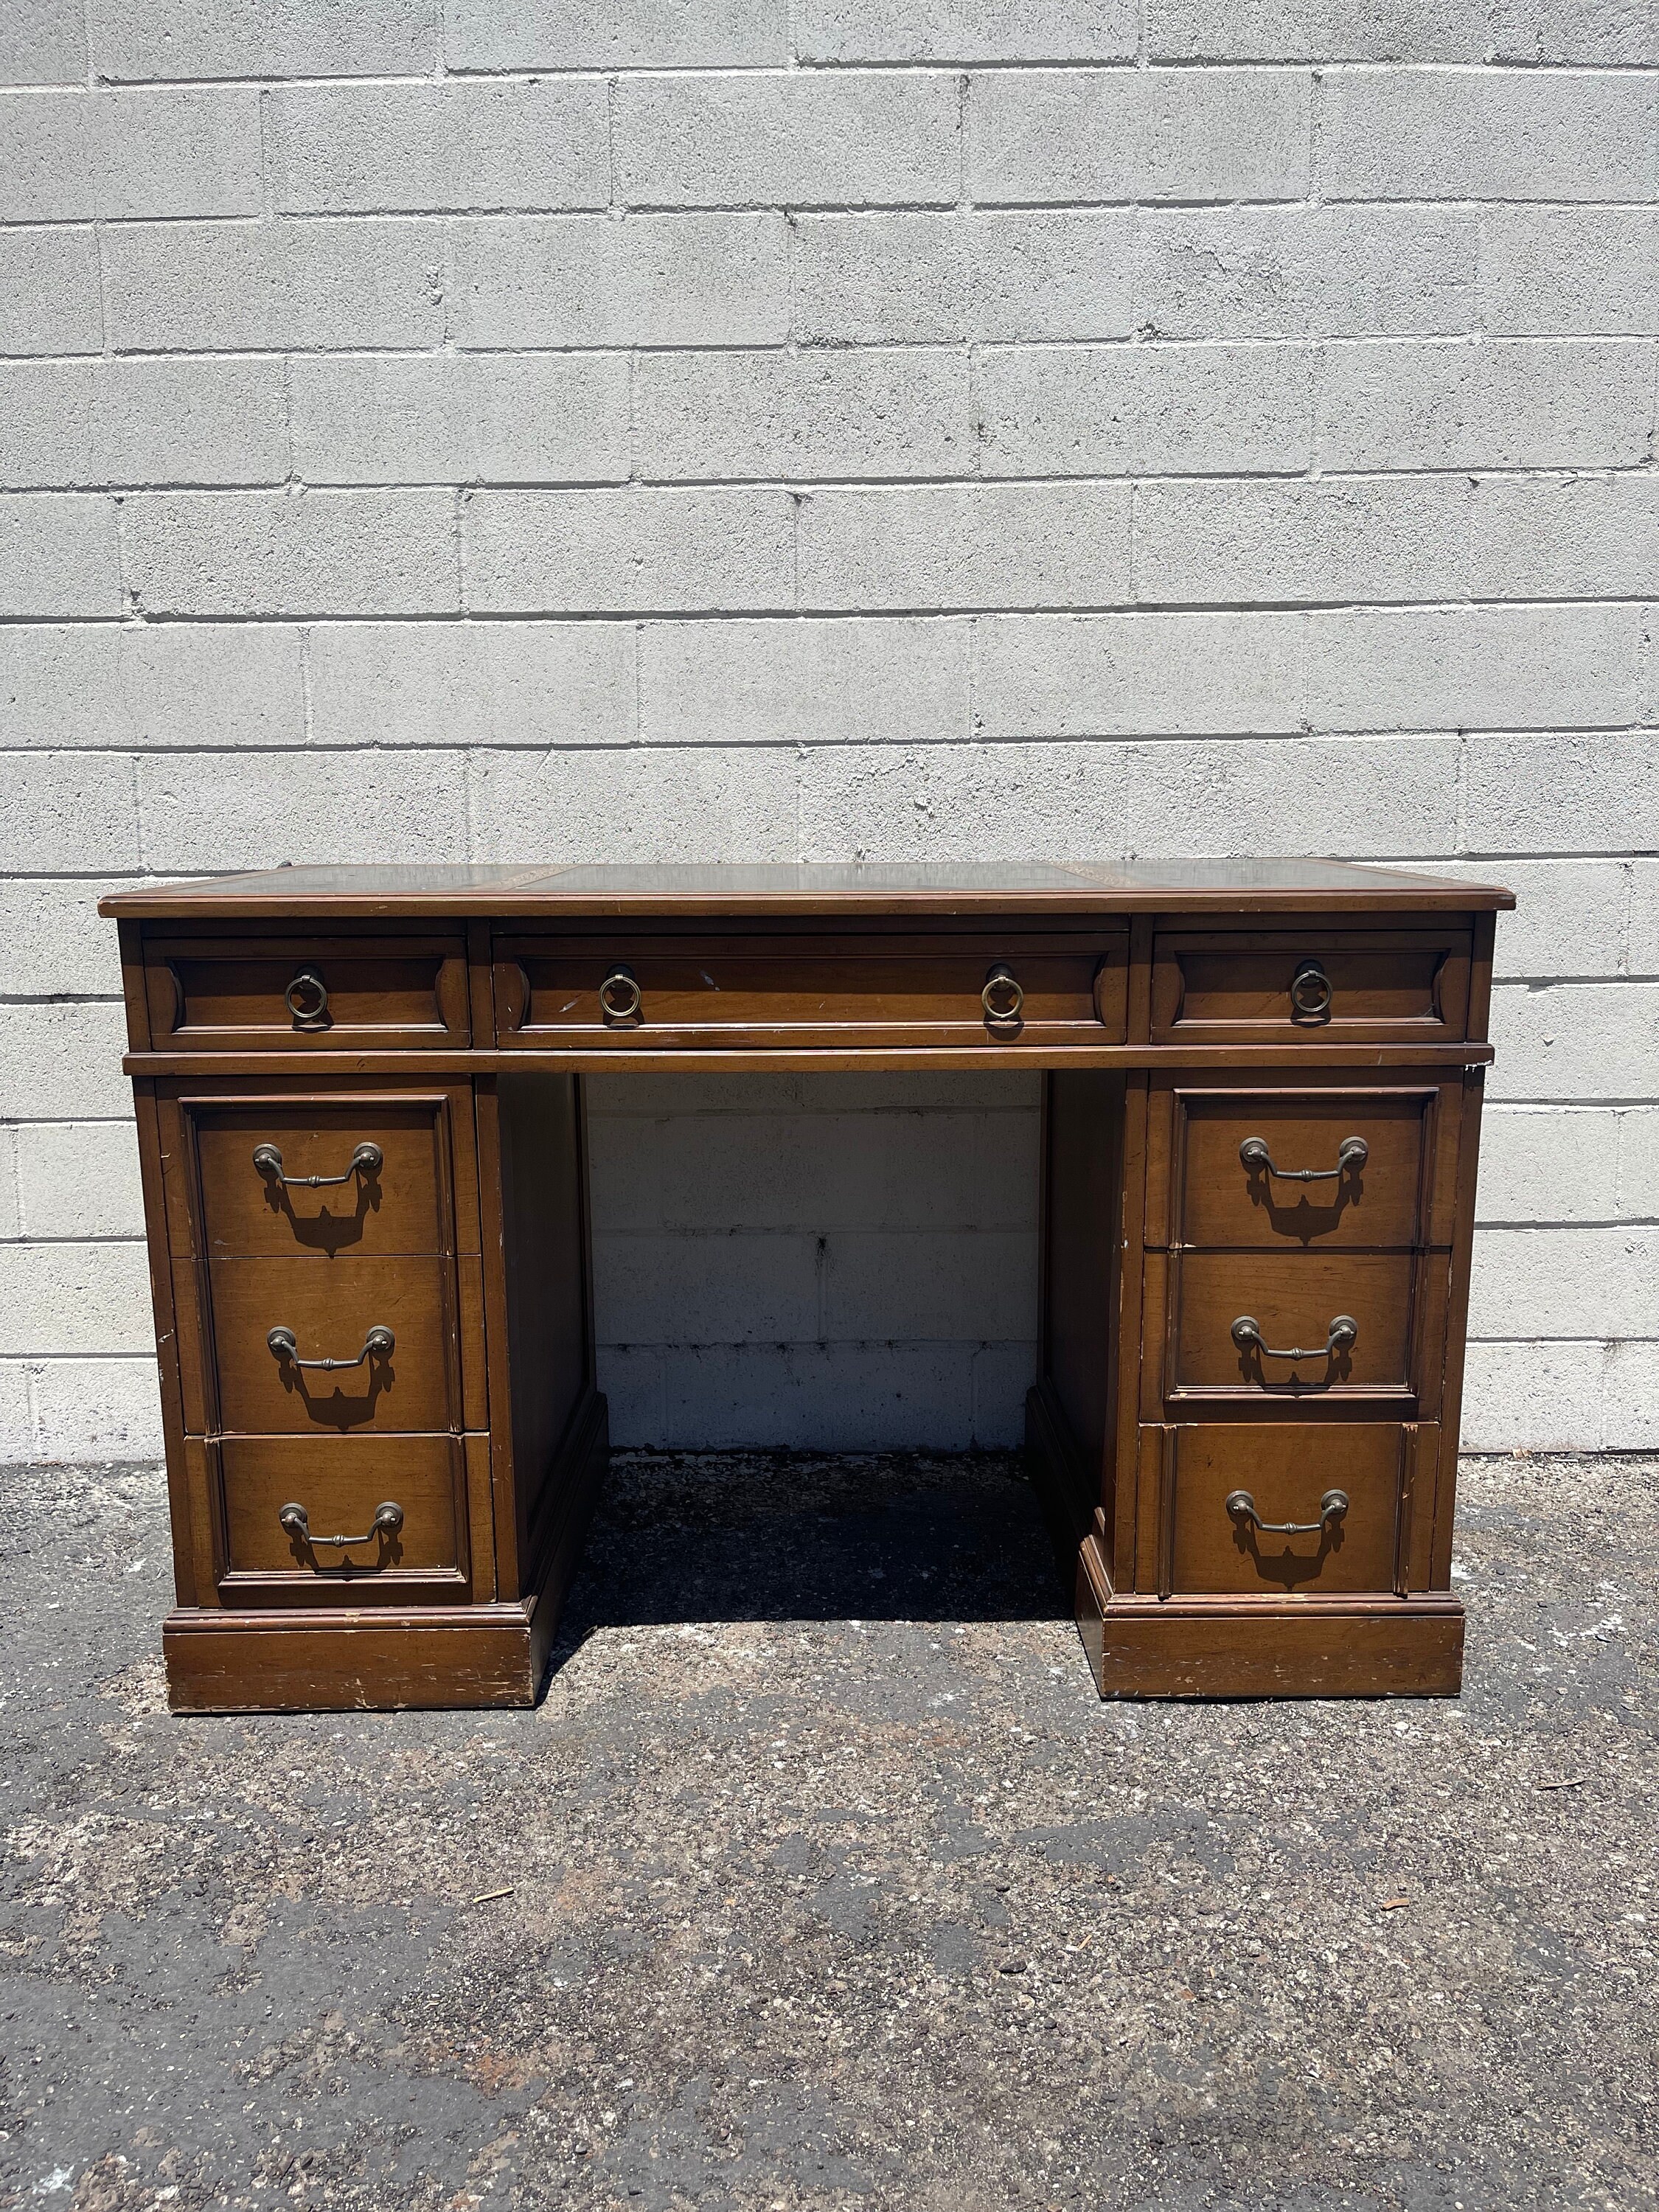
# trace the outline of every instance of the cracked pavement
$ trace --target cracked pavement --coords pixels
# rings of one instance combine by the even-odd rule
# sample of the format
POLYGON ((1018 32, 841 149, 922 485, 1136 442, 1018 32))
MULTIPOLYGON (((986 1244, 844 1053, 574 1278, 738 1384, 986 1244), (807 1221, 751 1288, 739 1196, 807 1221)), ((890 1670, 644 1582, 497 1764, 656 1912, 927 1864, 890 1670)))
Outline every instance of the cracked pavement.
POLYGON ((171 1718, 165 1709, 158 1627, 171 1595, 164 1485, 153 1468, 5 1470, 0 1665, 0 2205, 93 2212, 164 2206, 732 2208, 1230 2212, 1549 2212, 1656 2203, 1655 1593, 1659 1571, 1659 1463, 1627 1459, 1467 1462, 1456 1557, 1471 1620, 1462 1699, 1134 1706, 1097 1702, 1016 1458, 619 1454, 535 1712, 171 1718))

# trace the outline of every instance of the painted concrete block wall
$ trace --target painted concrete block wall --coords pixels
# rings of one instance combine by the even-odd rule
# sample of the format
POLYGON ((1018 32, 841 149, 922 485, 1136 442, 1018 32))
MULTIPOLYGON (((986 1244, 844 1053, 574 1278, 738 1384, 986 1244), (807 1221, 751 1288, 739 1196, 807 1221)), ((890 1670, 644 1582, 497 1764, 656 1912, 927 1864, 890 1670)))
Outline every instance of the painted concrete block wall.
MULTIPOLYGON (((157 1424, 112 933, 91 911, 106 884, 306 859, 914 858, 1322 852, 1507 878, 1523 905, 1503 927, 1465 1442, 1477 1448, 1659 1443, 1659 750, 1651 601, 1659 587, 1659 16, 1589 0, 360 0, 15 1, 0 18, 0 1453, 72 1457, 154 1448, 157 1424)), ((1008 1082, 596 1085, 593 1124, 605 1370, 626 1437, 992 1443, 1011 1434, 1031 1355, 1033 1086, 1008 1082)))

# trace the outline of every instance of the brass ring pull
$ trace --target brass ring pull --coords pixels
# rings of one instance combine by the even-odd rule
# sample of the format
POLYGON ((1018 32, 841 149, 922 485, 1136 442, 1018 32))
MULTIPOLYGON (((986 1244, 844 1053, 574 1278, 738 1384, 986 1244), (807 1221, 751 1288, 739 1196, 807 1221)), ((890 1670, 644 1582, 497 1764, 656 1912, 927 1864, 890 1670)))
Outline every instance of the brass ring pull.
POLYGON ((621 963, 611 969, 599 986, 599 997, 602 1012, 607 1022, 616 1024, 630 1023, 639 1018, 641 1006, 641 994, 638 981, 630 968, 621 963))
POLYGON ((999 962, 990 969, 981 994, 986 1024, 994 1030, 1012 1030, 1021 1025, 1024 995, 1022 988, 1006 964, 999 962))
POLYGON ((314 968, 305 968, 296 974, 284 991, 284 1001, 298 1029, 318 1030, 328 1026, 329 993, 321 975, 314 968))
POLYGON ((1332 1319, 1324 1346, 1279 1348, 1267 1346, 1255 1318, 1244 1315, 1235 1319, 1231 1327, 1231 1340, 1241 1351, 1253 1349, 1263 1357, 1296 1361, 1322 1358, 1328 1360, 1350 1348, 1357 1340, 1357 1323, 1352 1316, 1340 1315, 1332 1319))
POLYGON ((1250 1524, 1261 1533, 1292 1534, 1315 1534, 1322 1535, 1342 1521, 1349 1510, 1350 1501, 1346 1493, 1334 1487, 1322 1493, 1319 1521, 1310 1523, 1269 1523, 1261 1519, 1251 1492, 1240 1489, 1229 1493, 1224 1501, 1224 1510, 1236 1522, 1250 1524))
POLYGON ((287 1187, 320 1188, 345 1184, 359 1173, 370 1176, 379 1172, 383 1164, 383 1152, 378 1145, 366 1141, 356 1146, 346 1170, 337 1176, 296 1176, 285 1174, 280 1148, 266 1142, 255 1147, 252 1159, 259 1174, 287 1187))
POLYGON ((312 1548, 330 1547, 340 1548, 366 1544, 380 1536, 396 1536, 404 1523, 404 1512, 398 1502, 387 1500, 377 1506, 370 1529, 362 1535, 314 1535, 310 1529, 307 1508, 292 1501, 281 1506, 277 1517, 283 1530, 312 1548))
POLYGON ((361 1352, 350 1358, 301 1358, 297 1353, 297 1340, 294 1330, 282 1324, 271 1328, 267 1336, 267 1346, 274 1358, 298 1368, 333 1371, 352 1370, 373 1359, 390 1357, 395 1349, 395 1338, 392 1328, 377 1323, 368 1329, 361 1352))
POLYGON ((1293 1020, 1308 1024, 1322 1024, 1329 1021, 1334 991, 1327 973, 1316 959, 1308 958, 1298 963, 1289 987, 1293 1020))
POLYGON ((1355 1134, 1343 1139, 1339 1147, 1337 1166, 1330 1170, 1279 1170, 1272 1160, 1267 1140, 1258 1136, 1248 1138, 1239 1146, 1239 1158, 1248 1172, 1261 1170, 1273 1178, 1306 1183, 1317 1181, 1338 1179, 1350 1168, 1358 1170, 1365 1165, 1370 1152, 1366 1140, 1355 1134))

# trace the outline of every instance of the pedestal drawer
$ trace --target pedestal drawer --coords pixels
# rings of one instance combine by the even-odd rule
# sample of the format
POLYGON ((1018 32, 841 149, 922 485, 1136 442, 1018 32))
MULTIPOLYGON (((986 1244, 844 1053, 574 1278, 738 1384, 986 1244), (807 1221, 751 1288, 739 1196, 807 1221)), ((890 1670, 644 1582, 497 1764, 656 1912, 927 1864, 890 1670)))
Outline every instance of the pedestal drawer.
MULTIPOLYGON (((1413 1404, 1390 1412, 1415 1413, 1424 1377, 1438 1372, 1447 1259, 1401 1253, 1180 1252, 1170 1255, 1165 1394, 1202 1393, 1263 1408, 1288 1402, 1330 1405, 1378 1394, 1412 1397, 1413 1404)), ((1155 1275, 1164 1263, 1156 1254, 1148 1261, 1155 1275)))
POLYGON ((274 1585, 263 1595, 300 1601, 407 1601, 422 1588, 452 1603, 468 1578, 465 1464, 461 1438, 421 1435, 395 1437, 226 1437, 211 1447, 222 1501, 225 1569, 221 1583, 229 1602, 261 1601, 252 1583, 274 1585))

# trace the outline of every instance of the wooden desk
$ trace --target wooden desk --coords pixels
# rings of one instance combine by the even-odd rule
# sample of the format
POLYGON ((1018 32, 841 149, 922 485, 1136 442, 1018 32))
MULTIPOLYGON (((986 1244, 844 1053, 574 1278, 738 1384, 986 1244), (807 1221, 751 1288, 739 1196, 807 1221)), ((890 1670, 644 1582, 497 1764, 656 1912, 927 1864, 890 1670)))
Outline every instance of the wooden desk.
POLYGON ((1449 1586, 1454 1481, 1494 915, 1506 890, 1329 862, 1124 866, 296 869, 114 895, 100 909, 118 918, 155 1297, 179 1601, 163 1634, 177 1709, 526 1705, 532 1701, 606 1455, 606 1411, 595 1382, 581 1078, 617 1069, 893 1069, 1024 1066, 1045 1072, 1040 1377, 1027 1403, 1031 1469, 1074 1589, 1079 1626, 1103 1696, 1455 1692, 1463 1615, 1449 1586))

